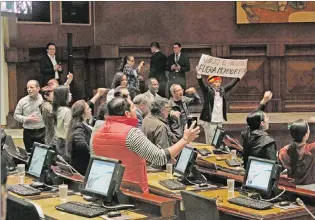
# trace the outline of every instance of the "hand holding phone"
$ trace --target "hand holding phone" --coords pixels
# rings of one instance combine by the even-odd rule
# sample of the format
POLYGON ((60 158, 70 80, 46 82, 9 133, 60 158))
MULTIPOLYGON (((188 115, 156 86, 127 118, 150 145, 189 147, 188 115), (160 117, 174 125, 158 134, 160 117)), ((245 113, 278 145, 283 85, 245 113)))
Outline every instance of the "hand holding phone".
POLYGON ((192 124, 194 120, 195 121, 196 121, 194 128, 196 128, 198 126, 197 123, 197 117, 188 117, 187 120, 187 125, 189 129, 192 124))

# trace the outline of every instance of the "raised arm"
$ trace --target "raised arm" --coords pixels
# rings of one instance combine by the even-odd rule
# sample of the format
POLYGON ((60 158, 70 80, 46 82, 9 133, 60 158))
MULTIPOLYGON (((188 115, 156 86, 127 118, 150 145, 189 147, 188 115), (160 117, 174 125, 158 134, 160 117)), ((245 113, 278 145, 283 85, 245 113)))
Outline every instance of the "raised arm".
POLYGON ((127 136, 126 141, 126 146, 131 150, 141 157, 154 164, 161 166, 165 164, 169 161, 177 156, 185 146, 187 144, 192 141, 199 136, 200 130, 199 126, 193 130, 194 122, 189 129, 185 129, 184 137, 175 144, 170 147, 165 149, 161 149, 157 146, 152 143, 139 129, 134 128, 130 130, 127 136))
POLYGON ((272 95, 271 91, 266 91, 264 94, 264 95, 260 103, 260 104, 256 110, 259 110, 264 111, 265 109, 266 104, 271 100, 272 96, 272 95))
POLYGON ((207 93, 209 91, 209 87, 205 85, 202 79, 202 76, 200 70, 199 72, 199 68, 200 67, 196 66, 196 74, 197 80, 202 92, 205 93, 207 93))
POLYGON ((193 87, 192 87, 188 89, 184 92, 188 95, 185 96, 185 100, 188 105, 193 105, 202 103, 201 102, 200 97, 195 88, 193 87))
POLYGON ((223 87, 225 91, 225 92, 229 92, 240 80, 240 78, 234 78, 234 79, 229 82, 229 83, 224 86, 223 87))
POLYGON ((98 101, 100 97, 104 95, 105 93, 109 91, 109 89, 103 88, 99 88, 98 87, 97 92, 89 101, 90 102, 94 105, 96 102, 97 101, 98 101))
POLYGON ((71 83, 73 79, 73 74, 69 72, 67 76, 67 80, 64 85, 69 86, 71 83))

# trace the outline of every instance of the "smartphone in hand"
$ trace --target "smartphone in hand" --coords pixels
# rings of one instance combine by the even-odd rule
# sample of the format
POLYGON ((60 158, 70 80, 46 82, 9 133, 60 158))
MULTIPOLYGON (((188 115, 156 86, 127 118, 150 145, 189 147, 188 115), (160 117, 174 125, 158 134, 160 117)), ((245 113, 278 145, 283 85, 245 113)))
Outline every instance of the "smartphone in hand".
POLYGON ((195 121, 196 121, 194 128, 196 128, 198 126, 197 123, 197 117, 189 117, 188 116, 187 125, 189 129, 192 124, 194 120, 195 121))

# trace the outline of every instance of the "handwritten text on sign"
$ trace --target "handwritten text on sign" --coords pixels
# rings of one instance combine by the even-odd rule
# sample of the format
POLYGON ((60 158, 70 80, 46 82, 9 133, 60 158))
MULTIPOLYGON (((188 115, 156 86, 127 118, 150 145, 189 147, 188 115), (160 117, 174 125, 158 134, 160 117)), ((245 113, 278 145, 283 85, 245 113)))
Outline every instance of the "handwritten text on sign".
POLYGON ((203 54, 200 59, 198 66, 198 68, 201 74, 206 75, 214 75, 224 77, 235 77, 242 78, 247 71, 247 59, 241 60, 227 59, 223 59, 203 54))

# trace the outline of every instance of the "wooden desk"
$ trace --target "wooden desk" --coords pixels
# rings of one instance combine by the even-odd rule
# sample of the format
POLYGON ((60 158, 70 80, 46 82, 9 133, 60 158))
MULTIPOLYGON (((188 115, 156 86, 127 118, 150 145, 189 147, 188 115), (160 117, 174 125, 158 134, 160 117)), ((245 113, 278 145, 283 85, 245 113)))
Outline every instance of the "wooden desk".
MULTIPOLYGON (((44 191, 39 195, 29 196, 25 197, 30 200, 34 200, 45 199, 54 197, 57 193, 50 193, 50 191, 44 191)), ((7 185, 13 185, 18 184, 18 179, 17 175, 9 175, 7 179, 7 185)), ((30 184, 34 181, 33 177, 27 175, 26 174, 24 183, 26 184, 30 184)), ((16 197, 23 198, 23 196, 21 196, 12 192, 9 192, 10 194, 15 196, 16 197)), ((68 195, 72 195, 75 193, 71 190, 68 190, 68 195)))
MULTIPOLYGON (((59 198, 51 198, 47 199, 43 199, 35 201, 33 202, 38 205, 42 208, 44 214, 59 220, 74 220, 93 219, 102 219, 101 217, 89 218, 82 217, 64 212, 55 209, 55 205, 56 206, 60 204, 60 202, 59 198)), ((145 219, 163 219, 160 217, 141 213, 141 210, 134 210, 132 211, 121 211, 122 214, 128 216, 132 219, 142 220, 145 219)), ((74 196, 68 196, 67 201, 75 201, 85 203, 87 203, 82 197, 77 195, 72 195, 74 196)))
MULTIPOLYGON (((211 175, 213 175, 228 179, 229 178, 233 179, 238 182, 242 183, 244 179, 243 175, 234 174, 229 172, 230 171, 225 171, 217 170, 215 166, 219 166, 229 170, 233 170, 237 171, 238 170, 234 167, 229 167, 224 160, 219 160, 221 161, 216 160, 216 157, 220 157, 224 159, 230 159, 231 155, 227 154, 217 155, 212 154, 208 156, 200 159, 197 159, 196 164, 198 165, 198 169, 201 173, 205 173, 211 175)), ((278 187, 283 190, 284 189, 288 192, 290 192, 297 195, 315 198, 315 191, 308 190, 295 187, 294 183, 290 183, 288 178, 280 176, 278 187)), ((205 147, 212 151, 214 148, 213 146, 202 144, 196 143, 192 143, 195 148, 205 148, 205 147)))
MULTIPOLYGON (((216 198, 218 197, 217 204, 218 210, 228 215, 244 219, 274 220, 287 219, 311 219, 308 213, 301 207, 294 209, 286 210, 274 207, 270 209, 266 210, 256 210, 236 205, 232 204, 227 201, 229 197, 227 189, 216 189, 218 190, 204 191, 197 193, 207 197, 216 198)), ((234 196, 236 197, 240 195, 239 192, 234 191, 234 196)), ((315 209, 314 207, 309 207, 313 212, 315 209)))
MULTIPOLYGON (((172 190, 168 189, 160 184, 159 183, 160 180, 171 179, 176 179, 177 177, 170 175, 165 172, 158 172, 154 173, 148 173, 148 181, 150 192, 151 192, 158 195, 165 196, 169 198, 173 198, 177 200, 181 200, 181 196, 180 191, 182 190, 172 190)), ((198 191, 192 186, 187 186, 188 187, 184 190, 194 191, 198 191)))
MULTIPOLYGON (((228 219, 238 218, 245 219, 265 219, 269 220, 288 219, 288 218, 293 219, 309 219, 308 214, 303 208, 299 208, 292 210, 285 210, 278 208, 274 207, 268 210, 261 211, 248 208, 236 205, 231 204, 227 202, 228 196, 227 189, 213 189, 195 190, 192 186, 188 186, 185 190, 195 191, 199 194, 209 197, 215 198, 218 197, 222 202, 217 202, 218 210, 226 215, 228 215, 228 219)), ((161 172, 157 173, 149 173, 148 176, 150 191, 157 194, 171 198, 175 198, 177 201, 177 208, 182 200, 180 190, 170 190, 164 187, 158 183, 159 180, 175 178, 167 175, 165 172, 161 172)), ((234 196, 239 196, 239 192, 234 191, 234 196)), ((176 213, 179 214, 179 208, 176 213)), ((314 211, 315 207, 310 210, 314 211)))
MULTIPOLYGON (((128 216, 131 215, 132 219, 169 219, 175 216, 175 208, 176 201, 172 199, 159 196, 153 194, 133 192, 122 188, 122 192, 132 200, 131 202, 135 204, 135 206, 141 208, 135 212, 129 212, 128 216), (153 209, 156 215, 152 214, 153 209), (145 215, 143 211, 143 210, 146 210, 145 215), (157 211, 156 206, 158 209, 157 211)), ((65 218, 60 218, 60 216, 71 216, 66 220, 71 219, 87 219, 85 218, 73 215, 58 211, 54 207, 60 203, 59 197, 55 197, 56 193, 52 194, 49 192, 43 192, 39 195, 31 196, 24 197, 11 192, 8 192, 13 196, 21 198, 25 198, 32 201, 41 206, 45 215, 58 219, 67 219, 65 218), (53 215, 48 214, 52 213, 53 215), (47 205, 47 209, 45 208, 47 205)), ((18 184, 18 179, 17 175, 8 176, 7 183, 8 187, 10 185, 18 184)), ((86 202, 81 196, 75 195, 68 195, 68 201, 75 201, 86 202)), ((25 184, 29 184, 33 182, 33 177, 26 175, 25 178, 25 184)), ((102 219, 100 218, 94 218, 97 219, 102 219)))

